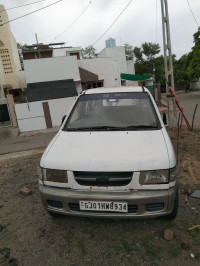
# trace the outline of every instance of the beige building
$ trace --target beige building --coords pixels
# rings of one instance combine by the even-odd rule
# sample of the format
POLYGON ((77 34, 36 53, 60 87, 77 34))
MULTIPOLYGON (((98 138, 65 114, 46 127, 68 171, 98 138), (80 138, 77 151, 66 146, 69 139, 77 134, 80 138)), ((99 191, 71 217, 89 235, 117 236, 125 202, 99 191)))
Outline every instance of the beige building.
MULTIPOLYGON (((0 99, 5 97, 6 94, 10 92, 16 92, 20 93, 21 91, 20 77, 21 73, 20 73, 22 69, 21 68, 17 46, 15 39, 10 29, 9 23, 5 23, 8 21, 8 17, 6 11, 2 11, 4 12, 0 12, 0 99)), ((4 6, 0 4, 0 11, 5 10, 4 6)))

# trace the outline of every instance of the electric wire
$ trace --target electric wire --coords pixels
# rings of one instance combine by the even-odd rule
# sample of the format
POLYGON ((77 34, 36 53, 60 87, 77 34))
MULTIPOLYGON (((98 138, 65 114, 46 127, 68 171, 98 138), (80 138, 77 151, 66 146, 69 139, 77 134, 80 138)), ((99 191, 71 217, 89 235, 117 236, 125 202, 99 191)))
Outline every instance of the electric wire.
POLYGON ((115 23, 123 13, 128 7, 131 3, 133 0, 130 0, 128 4, 126 6, 120 13, 114 21, 104 33, 98 38, 92 46, 96 45, 96 43, 98 43, 101 39, 110 29, 115 23))
POLYGON ((22 7, 34 4, 39 3, 47 0, 41 0, 39 1, 33 2, 31 3, 18 6, 14 7, 1 10, 0 11, 1 12, 10 10, 22 7))
POLYGON ((57 36, 50 42, 54 42, 54 40, 58 38, 70 29, 79 19, 86 11, 89 7, 92 2, 92 0, 91 0, 87 6, 81 13, 74 21, 69 27, 57 36))
POLYGON ((0 26, 2 26, 6 24, 19 19, 34 13, 46 8, 58 3, 59 2, 63 1, 62 0, 58 0, 60 1, 57 1, 48 5, 44 7, 31 12, 21 16, 8 21, 2 24, 0 24, 0 26))
POLYGON ((190 5, 189 0, 187 0, 187 2, 193 17, 197 25, 198 28, 199 26, 199 25, 196 18, 190 5))

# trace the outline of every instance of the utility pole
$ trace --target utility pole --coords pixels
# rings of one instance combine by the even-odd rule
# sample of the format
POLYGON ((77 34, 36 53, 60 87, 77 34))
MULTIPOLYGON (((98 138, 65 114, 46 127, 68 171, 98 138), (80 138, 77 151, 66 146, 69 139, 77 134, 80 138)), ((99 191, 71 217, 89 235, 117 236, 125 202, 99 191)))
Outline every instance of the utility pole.
POLYGON ((168 5, 167 0, 161 0, 161 5, 162 21, 163 37, 164 57, 165 74, 166 84, 166 95, 167 99, 168 117, 168 124, 171 129, 172 126, 176 127, 176 109, 174 97, 169 94, 169 83, 173 89, 174 90, 175 90, 174 81, 173 67, 172 56, 171 42, 170 33, 169 19, 168 10, 168 5), (174 117, 172 122, 170 111, 170 99, 172 100, 173 110, 174 117))
POLYGON ((35 33, 36 40, 38 52, 39 58, 41 58, 41 53, 40 52, 38 40, 37 33, 35 33))

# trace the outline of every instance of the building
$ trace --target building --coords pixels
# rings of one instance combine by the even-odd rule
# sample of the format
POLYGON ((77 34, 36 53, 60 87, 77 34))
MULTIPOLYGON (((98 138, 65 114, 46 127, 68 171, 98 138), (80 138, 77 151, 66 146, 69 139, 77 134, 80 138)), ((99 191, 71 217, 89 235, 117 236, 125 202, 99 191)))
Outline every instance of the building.
POLYGON ((23 132, 42 129, 60 125, 62 118, 62 116, 68 112, 76 97, 82 90, 100 87, 110 87, 121 86, 121 73, 132 71, 130 74, 134 74, 134 66, 133 61, 126 61, 125 52, 124 47, 114 47, 110 48, 105 48, 96 58, 86 59, 78 59, 77 55, 70 55, 66 52, 79 51, 73 48, 69 51, 64 48, 58 49, 53 50, 54 57, 24 60, 24 66, 26 75, 27 87, 26 91, 27 103, 15 104, 15 109, 19 126, 19 130, 23 132))
MULTIPOLYGON (((126 61, 125 51, 124 47, 112 47, 103 49, 95 58, 89 59, 81 59, 81 47, 63 47, 64 43, 55 43, 46 45, 42 44, 36 44, 27 47, 27 50, 22 51, 23 57, 24 73, 22 70, 16 42, 10 30, 9 23, 3 24, 9 20, 6 12, 1 12, 0 17, 0 100, 5 101, 0 109, 0 123, 9 120, 8 111, 5 97, 10 98, 9 93, 13 94, 15 102, 10 103, 13 110, 13 115, 16 119, 16 123, 13 122, 15 118, 12 118, 12 125, 16 125, 21 132, 33 130, 37 130, 59 125, 62 117, 68 111, 76 97, 82 90, 100 87, 112 87, 121 85, 121 73, 127 73, 134 74, 134 65, 133 61, 126 61), (21 96, 23 96, 21 101, 15 100, 21 96)), ((0 5, 0 10, 4 10, 4 6, 0 5)), ((11 114, 11 108, 9 110, 11 114)))
POLYGON ((77 95, 78 92, 81 92, 81 83, 78 65, 76 56, 64 56, 62 57, 58 57, 44 58, 36 59, 24 60, 25 73, 26 73, 27 88, 26 92, 28 101, 36 101, 52 99, 69 97, 77 95))
POLYGON ((64 56, 76 56, 78 60, 81 58, 81 54, 82 48, 80 47, 62 47, 60 48, 54 48, 53 51, 53 57, 64 56))
MULTIPOLYGON (((52 62, 51 58, 60 58, 72 56, 76 56, 80 77, 82 90, 99 87, 109 87, 125 85, 132 85, 132 82, 123 80, 122 81, 120 75, 122 74, 120 73, 135 74, 134 64, 134 60, 126 60, 125 50, 125 46, 116 46, 114 39, 111 38, 105 42, 109 42, 112 47, 103 49, 96 57, 88 59, 81 58, 82 47, 61 47, 57 48, 58 45, 62 46, 66 43, 53 43, 48 45, 40 44, 27 46, 28 50, 23 51, 24 62, 26 74, 26 76, 30 74, 28 72, 32 71, 30 68, 26 70, 26 60, 35 60, 45 58, 49 58, 49 66, 47 65, 46 71, 51 68, 52 62)), ((30 64, 39 64, 39 62, 34 61, 30 64)), ((66 76, 69 70, 70 69, 66 68, 66 76)), ((81 89, 77 87, 78 91, 81 89)), ((55 78, 55 75, 51 76, 55 78)), ((27 80, 28 84, 30 82, 27 80)))
MULTIPOLYGON (((9 23, 5 24, 4 23, 8 21, 8 17, 6 12, 0 12, 0 99, 5 97, 6 94, 12 92, 16 94, 16 95, 22 92, 21 87, 22 80, 21 82, 20 77, 22 76, 20 73, 22 70, 20 62, 18 50, 16 42, 14 37, 10 29, 9 23)), ((5 9, 3 5, 0 5, 0 10, 4 10, 5 9)))
POLYGON ((17 98, 21 98, 23 94, 23 88, 27 86, 25 84, 24 73, 22 70, 16 41, 12 33, 8 22, 8 18, 7 14, 3 5, 0 5, 0 10, 4 12, 0 12, 0 128, 8 127, 12 126, 16 128, 17 124, 15 117, 13 104, 12 100, 10 101, 6 96, 11 93, 17 98), (8 108, 8 101, 10 104, 10 108, 8 108), (11 117, 14 113, 13 118, 11 117))
POLYGON ((22 50, 23 60, 46 58, 47 58, 63 56, 73 56, 75 55, 79 60, 81 57, 81 47, 58 47, 58 48, 55 46, 61 46, 65 44, 66 43, 52 43, 47 45, 41 44, 35 44, 28 46, 26 46, 26 50, 22 50))
POLYGON ((119 69, 119 64, 118 62, 114 62, 113 63, 112 58, 108 58, 104 57, 106 58, 99 58, 83 59, 78 61, 78 64, 80 68, 85 70, 86 71, 90 72, 90 76, 86 75, 85 76, 83 80, 83 75, 81 79, 82 90, 87 89, 99 87, 109 87, 120 86, 121 84, 120 74, 119 69), (91 79, 91 75, 93 75, 93 79, 91 79))
POLYGON ((24 61, 24 65, 27 83, 26 96, 27 102, 15 104, 15 112, 17 117, 18 125, 20 132, 23 132, 35 130, 40 130, 56 126, 60 126, 62 118, 69 110, 78 94, 81 90, 81 83, 78 65, 76 56, 60 56, 56 57, 25 60, 24 61))
POLYGON ((135 74, 134 63, 132 60, 126 60, 124 45, 118 47, 104 48, 95 58, 87 59, 80 59, 81 49, 80 47, 72 47, 50 48, 40 49, 40 53, 38 49, 24 52, 24 64, 26 76, 26 80, 28 84, 27 89, 28 94, 30 89, 30 84, 40 82, 50 82, 60 80, 72 79, 75 83, 76 89, 78 93, 82 90, 99 87, 111 87, 125 85, 130 85, 128 81, 121 80, 120 73, 135 74), (41 56, 38 58, 39 52, 41 56), (28 61, 27 58, 31 58, 28 61))
MULTIPOLYGON (((96 88, 103 87, 104 85, 104 79, 99 79, 99 75, 96 74, 83 68, 79 67, 79 71, 81 80, 81 84, 82 90, 84 90, 92 88, 96 88)), ((80 63, 79 61, 79 65, 81 65, 80 63)))
POLYGON ((128 81, 123 80, 122 81, 120 76, 122 72, 123 73, 130 74, 135 74, 134 61, 132 60, 126 60, 125 49, 125 47, 123 46, 116 46, 118 47, 105 48, 98 54, 98 58, 111 58, 111 59, 113 63, 113 67, 115 75, 115 81, 117 77, 117 80, 121 82, 114 86, 116 86, 125 85, 123 86, 127 86, 134 85, 128 81))
POLYGON ((115 39, 111 38, 109 38, 109 39, 105 41, 106 45, 106 48, 116 47, 116 43, 115 39))

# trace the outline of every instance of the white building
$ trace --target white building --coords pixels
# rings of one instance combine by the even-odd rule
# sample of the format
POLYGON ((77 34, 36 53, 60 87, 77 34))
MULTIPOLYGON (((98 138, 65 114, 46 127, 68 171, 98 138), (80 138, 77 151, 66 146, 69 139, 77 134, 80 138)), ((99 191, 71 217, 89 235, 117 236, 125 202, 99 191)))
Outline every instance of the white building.
POLYGON ((119 47, 104 48, 98 55, 99 58, 110 58, 113 60, 111 61, 115 61, 119 62, 119 69, 121 73, 127 73, 127 66, 125 54, 125 47, 123 46, 117 46, 119 47))
POLYGON ((133 74, 135 74, 134 64, 134 60, 126 60, 125 52, 125 48, 124 46, 120 46, 118 47, 105 48, 99 53, 97 58, 89 59, 83 59, 79 61, 78 62, 78 63, 80 67, 93 73, 98 75, 100 80, 104 80, 104 87, 108 87, 121 86, 122 82, 123 82, 123 85, 129 85, 129 81, 121 81, 120 73, 133 74))
MULTIPOLYGON (((108 57, 112 58, 112 61, 117 63, 118 65, 117 71, 119 72, 119 76, 122 73, 131 74, 135 74, 134 61, 132 60, 126 60, 125 49, 125 47, 123 46, 119 46, 115 47, 105 48, 98 54, 98 57, 108 57)), ((126 81, 122 80, 120 84, 120 85, 124 85, 128 86, 133 85, 133 83, 129 81, 126 81)))
POLYGON ((125 54, 125 48, 122 46, 118 47, 105 48, 101 51, 96 58, 88 59, 78 59, 81 52, 81 47, 69 47, 59 48, 53 49, 52 57, 47 58, 43 58, 24 60, 24 64, 26 76, 27 83, 50 82, 58 80, 62 80, 73 79, 76 85, 77 92, 79 92, 83 89, 86 89, 98 87, 108 87, 121 86, 122 82, 123 82, 123 85, 128 85, 129 81, 122 81, 120 77, 121 73, 131 74, 135 74, 134 66, 134 62, 131 60, 127 61, 125 54))
MULTIPOLYGON (((81 83, 77 60, 77 56, 65 56, 61 57, 44 58, 38 59, 24 60, 24 66, 26 75, 27 87, 27 95, 30 89, 33 90, 33 83, 39 86, 38 88, 42 94, 43 89, 48 83, 50 92, 50 89, 57 90, 57 97, 54 93, 54 98, 63 98, 58 94, 61 93, 67 98, 68 93, 73 85, 78 93, 81 91, 81 83), (66 89, 66 94, 63 94, 63 89, 66 89), (60 81, 69 81, 64 83, 65 85, 60 81), (53 84, 56 80, 57 84, 53 84), (55 86, 50 88, 50 85, 55 86), (65 86, 66 84, 66 87, 62 87, 65 86)), ((51 93, 48 93, 47 98, 49 99, 51 93)), ((40 95, 38 95, 38 99, 40 99, 40 95)))
POLYGON ((64 47, 62 48, 54 48, 53 51, 52 57, 67 56, 72 56, 76 55, 78 60, 79 59, 81 58, 81 52, 82 48, 80 47, 64 47))
MULTIPOLYGON (((21 68, 17 46, 15 39, 10 29, 9 23, 3 24, 8 21, 8 17, 6 12, 0 12, 0 98, 5 98, 5 95, 11 90, 16 89, 20 89, 21 85, 19 73, 22 69, 21 68)), ((3 5, 0 5, 0 10, 4 10, 5 9, 3 5)))
POLYGON ((27 98, 27 103, 15 104, 15 110, 18 122, 20 132, 45 129, 60 125, 62 118, 69 110, 79 92, 81 92, 81 82, 77 60, 77 56, 61 56, 57 57, 24 60, 24 64, 27 84, 26 94, 27 98))
MULTIPOLYGON (((121 86, 120 74, 119 69, 119 62, 114 62, 113 63, 112 58, 108 58, 104 57, 106 58, 101 58, 83 59, 78 61, 78 66, 92 73, 97 75, 99 80, 103 81, 103 85, 104 87, 108 87, 121 86)), ((87 80, 85 81, 90 83, 90 87, 86 87, 85 89, 94 88, 94 85, 91 85, 96 82, 94 81, 96 80, 87 80)))

